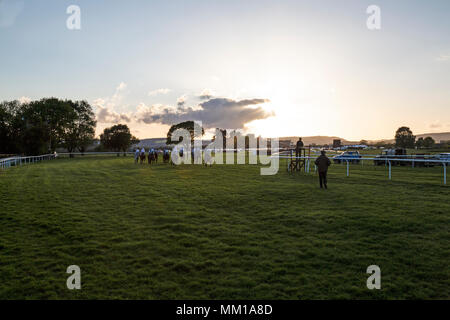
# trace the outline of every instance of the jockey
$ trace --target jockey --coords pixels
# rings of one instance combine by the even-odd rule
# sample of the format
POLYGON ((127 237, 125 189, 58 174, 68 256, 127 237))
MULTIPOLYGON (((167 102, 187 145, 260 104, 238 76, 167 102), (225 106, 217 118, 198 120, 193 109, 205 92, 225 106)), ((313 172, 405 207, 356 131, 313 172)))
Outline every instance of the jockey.
POLYGON ((137 163, 139 158, 140 152, 138 147, 135 151, 135 163, 137 163))
POLYGON ((145 149, 143 146, 141 150, 141 155, 144 154, 145 156, 145 149))

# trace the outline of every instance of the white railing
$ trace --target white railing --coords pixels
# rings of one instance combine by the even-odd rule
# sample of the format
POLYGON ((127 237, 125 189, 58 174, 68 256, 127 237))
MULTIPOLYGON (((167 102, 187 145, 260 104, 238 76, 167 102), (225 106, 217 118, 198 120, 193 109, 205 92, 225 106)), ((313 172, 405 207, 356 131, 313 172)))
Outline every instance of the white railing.
POLYGON ((121 155, 125 154, 130 155, 134 155, 134 152, 89 152, 79 153, 81 152, 76 153, 72 152, 74 153, 63 152, 65 153, 58 153, 58 156, 71 156, 71 155, 76 156, 80 156, 99 155, 117 155, 117 154, 121 155))
POLYGON ((45 155, 35 156, 21 157, 17 156, 15 157, 11 157, 3 159, 0 159, 0 167, 1 169, 5 169, 9 168, 13 166, 18 166, 39 162, 46 160, 51 160, 56 158, 56 154, 47 154, 45 155))
MULTIPOLYGON (((428 164, 431 163, 435 163, 443 166, 443 181, 445 186, 447 183, 447 166, 450 166, 450 159, 441 160, 435 159, 416 159, 418 158, 410 159, 391 158, 373 157, 375 158, 364 157, 356 158, 340 159, 339 160, 342 164, 346 163, 346 175, 349 176, 350 174, 350 163, 357 161, 361 161, 362 165, 364 160, 368 160, 385 162, 385 166, 388 167, 388 174, 389 180, 392 180, 392 162, 409 162, 414 168, 414 163, 419 162, 417 163, 424 162, 428 164)), ((280 156, 276 156, 280 159, 286 159, 290 160, 299 159, 303 159, 305 162, 305 172, 310 172, 310 168, 311 160, 315 160, 317 157, 304 157, 286 156, 282 155, 280 156)), ((287 167, 288 171, 291 169, 288 162, 287 167)), ((314 165, 316 172, 317 167, 314 165)))
MULTIPOLYGON (((447 166, 450 166, 450 159, 439 160, 437 159, 433 159, 401 158, 393 158, 390 156, 385 158, 381 157, 365 157, 342 159, 344 158, 338 159, 342 164, 346 163, 346 175, 350 176, 350 163, 357 161, 363 164, 364 160, 383 162, 384 161, 385 165, 388 169, 388 176, 390 181, 392 178, 392 162, 396 163, 399 162, 410 162, 414 168, 414 163, 426 162, 427 163, 435 163, 443 166, 443 181, 446 186, 447 182, 447 166)), ((91 155, 113 155, 122 154, 134 155, 134 152, 87 152, 83 153, 68 153, 50 154, 37 156, 21 157, 13 157, 2 159, 0 159, 0 169, 6 169, 15 166, 19 166, 32 163, 40 162, 46 160, 51 160, 61 156, 80 155, 84 156, 91 155)), ((279 159, 288 159, 286 160, 303 159, 305 162, 305 172, 310 172, 311 160, 314 160, 318 157, 307 156, 309 157, 298 157, 286 155, 279 153, 276 155, 272 155, 271 158, 277 157, 279 159)), ((290 169, 289 162, 288 161, 287 166, 288 172, 290 169)), ((317 167, 314 165, 316 171, 317 167)))

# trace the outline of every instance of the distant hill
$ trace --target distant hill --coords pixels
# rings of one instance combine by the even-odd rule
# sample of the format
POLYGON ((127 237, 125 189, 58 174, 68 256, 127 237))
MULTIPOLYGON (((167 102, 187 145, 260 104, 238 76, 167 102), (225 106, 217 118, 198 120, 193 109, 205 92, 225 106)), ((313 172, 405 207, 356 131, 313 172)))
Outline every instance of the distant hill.
MULTIPOLYGON (((333 140, 337 139, 341 140, 341 144, 357 144, 360 142, 358 141, 351 141, 335 136, 309 136, 307 137, 302 137, 302 140, 305 145, 312 145, 310 144, 322 145, 333 144, 333 140)), ((279 140, 289 140, 293 143, 295 144, 298 140, 299 136, 293 136, 289 137, 280 137, 279 140)))
MULTIPOLYGON (((341 139, 341 144, 345 145, 358 144, 363 139, 356 141, 352 141, 342 138, 335 136, 310 136, 308 137, 302 137, 302 141, 303 141, 305 145, 315 144, 320 145, 333 144, 333 139, 341 139)), ((423 138, 427 137, 431 137, 438 143, 441 141, 446 141, 450 140, 450 132, 446 132, 442 133, 430 133, 420 134, 416 135, 416 139, 421 137, 423 138)), ((370 140, 364 139, 371 143, 375 143, 381 141, 388 143, 394 143, 396 139, 390 139, 370 140)), ((298 140, 298 136, 292 136, 290 137, 280 137, 279 140, 291 140, 294 144, 298 140)))
POLYGON ((140 139, 140 141, 139 143, 132 146, 132 148, 138 147, 140 148, 144 147, 145 148, 162 148, 166 146, 166 138, 149 138, 147 139, 140 139))
MULTIPOLYGON (((305 145, 315 144, 318 145, 332 145, 334 139, 341 139, 341 144, 346 145, 359 144, 360 140, 356 141, 347 140, 343 138, 335 136, 303 136, 302 139, 305 145)), ((132 147, 158 148, 162 148, 166 146, 166 138, 150 138, 148 139, 141 139, 140 143, 132 147)), ((423 138, 430 136, 438 143, 443 140, 450 140, 450 132, 446 132, 442 133, 430 133, 420 134, 416 135, 416 138, 424 137, 423 138)), ((290 136, 288 137, 279 137, 280 140, 289 140, 295 144, 298 140, 298 136, 290 136)), ((366 140, 370 143, 375 143, 380 141, 384 141, 388 143, 393 143, 394 139, 366 140)), ((203 140, 204 144, 210 142, 210 140, 203 140)))
MULTIPOLYGON (((434 142, 439 143, 441 141, 450 141, 450 132, 445 132, 443 133, 432 133, 418 134, 416 135, 416 139, 421 138, 431 137, 436 141, 434 142)), ((395 141, 395 139, 384 139, 382 140, 369 140, 369 142, 376 142, 383 141, 389 143, 394 143, 395 141)))
MULTIPOLYGON (((149 138, 147 139, 140 139, 139 143, 132 146, 131 149, 133 149, 137 147, 141 148, 143 147, 148 149, 149 148, 164 148, 167 146, 166 143, 166 138, 149 138)), ((208 144, 212 141, 211 140, 203 139, 203 145, 208 144)))

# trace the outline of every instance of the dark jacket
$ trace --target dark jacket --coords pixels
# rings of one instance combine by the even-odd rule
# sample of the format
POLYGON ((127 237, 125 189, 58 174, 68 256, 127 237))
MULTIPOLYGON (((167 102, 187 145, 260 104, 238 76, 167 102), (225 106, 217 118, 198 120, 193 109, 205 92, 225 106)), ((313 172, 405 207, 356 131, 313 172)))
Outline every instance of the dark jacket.
POLYGON ((326 172, 331 164, 331 162, 329 158, 324 155, 320 155, 315 161, 315 165, 318 167, 318 171, 321 172, 326 172))
POLYGON ((303 142, 299 140, 298 142, 297 140, 296 149, 297 150, 298 150, 304 147, 304 146, 303 142))

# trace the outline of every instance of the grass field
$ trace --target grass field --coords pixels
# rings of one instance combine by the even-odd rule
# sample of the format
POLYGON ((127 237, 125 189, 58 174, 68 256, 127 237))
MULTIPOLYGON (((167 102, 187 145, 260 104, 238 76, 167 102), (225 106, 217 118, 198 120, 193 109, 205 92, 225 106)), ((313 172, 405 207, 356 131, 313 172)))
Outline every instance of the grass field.
POLYGON ((329 190, 319 190, 316 174, 287 174, 284 163, 276 176, 261 176, 257 165, 217 165, 207 169, 201 166, 134 165, 131 157, 62 159, 0 171, 0 299, 101 299, 105 298, 146 299, 374 299, 423 299, 450 298, 450 187, 442 185, 442 168, 393 168, 393 181, 388 181, 386 168, 369 165, 351 165, 350 177, 345 177, 345 166, 333 165, 329 171, 329 190), (66 268, 73 264, 81 267, 82 290, 66 289, 66 268), (381 290, 368 290, 366 268, 373 263, 381 268, 381 290))

